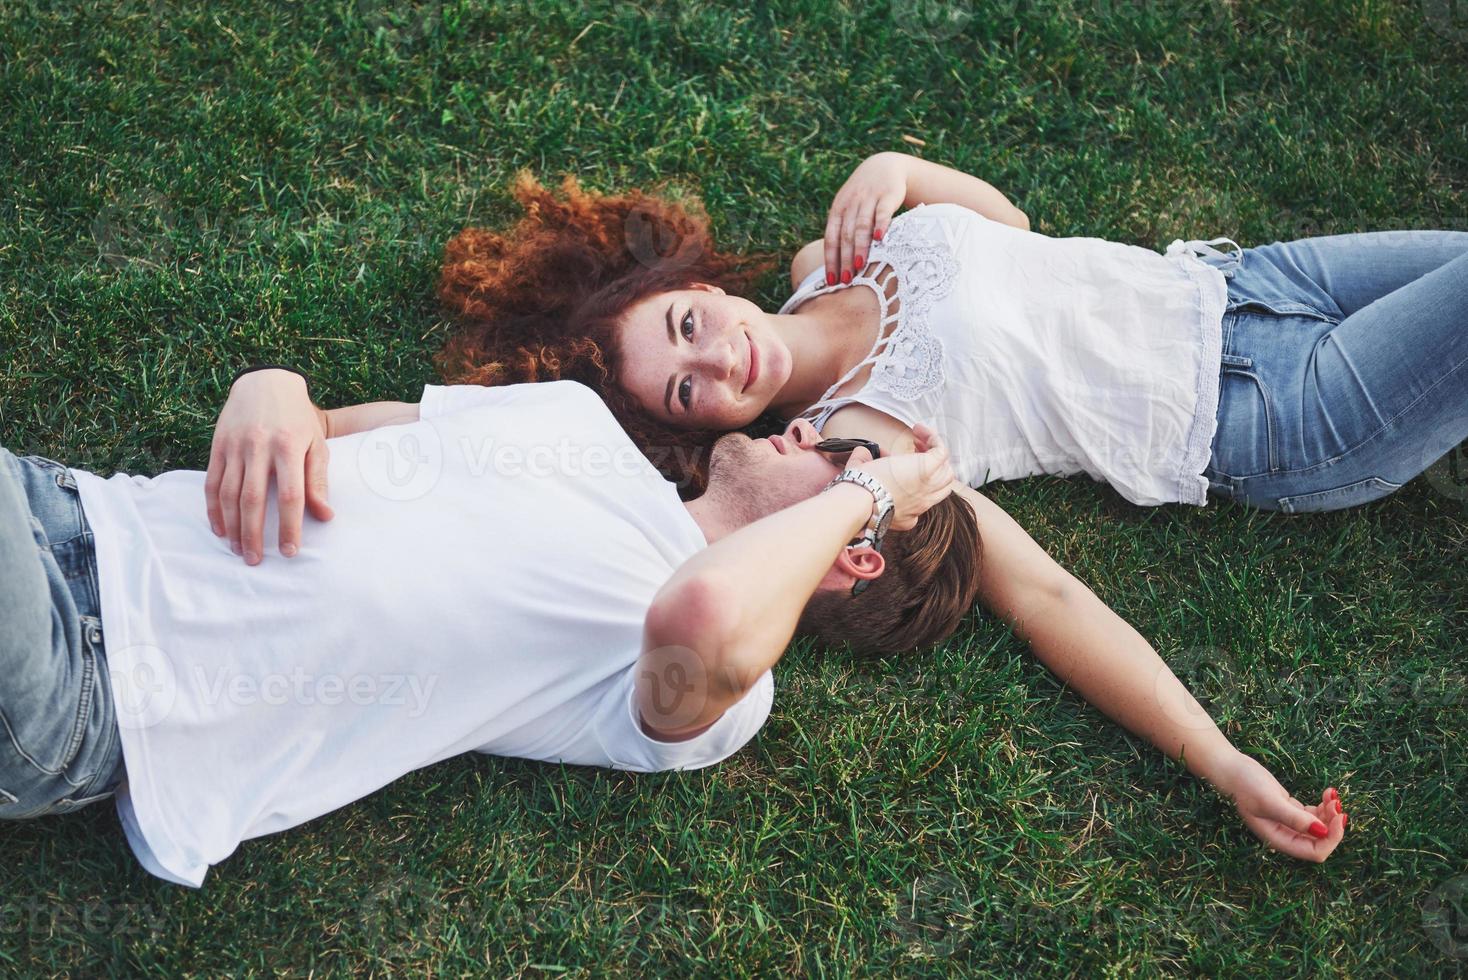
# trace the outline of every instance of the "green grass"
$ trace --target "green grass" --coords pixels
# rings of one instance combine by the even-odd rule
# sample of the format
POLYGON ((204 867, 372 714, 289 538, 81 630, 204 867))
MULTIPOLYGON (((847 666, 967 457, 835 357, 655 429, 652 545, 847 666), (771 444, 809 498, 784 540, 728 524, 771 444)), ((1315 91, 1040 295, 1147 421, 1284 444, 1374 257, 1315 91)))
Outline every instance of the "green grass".
MULTIPOLYGON (((820 233, 831 195, 862 155, 925 140, 924 156, 979 174, 1012 195, 1042 233, 1095 235, 1162 248, 1173 238, 1227 235, 1246 245, 1313 234, 1399 227, 1468 228, 1468 24, 1445 20, 1445 4, 1384 0, 994 2, 956 31, 913 36, 886 3, 787 2, 755 5, 349 0, 199 4, 7 0, 0 16, 0 442, 104 472, 202 468, 227 378, 252 358, 310 365, 322 404, 416 397, 447 328, 431 297, 441 243, 464 223, 508 218, 507 178, 522 165, 610 190, 672 177, 703 194, 724 243, 789 252, 820 233)), ((1234 737, 1305 799, 1337 784, 1353 819, 1344 846, 1322 867, 1266 853, 1221 798, 1062 689, 1001 626, 977 616, 939 652, 869 664, 797 645, 778 669, 775 712, 750 746, 711 772, 643 776, 465 756, 422 771, 304 828, 246 843, 195 893, 151 879, 130 856, 109 805, 0 830, 0 972, 38 974, 277 972, 848 974, 1018 972, 1396 976, 1462 972, 1468 958, 1424 925, 1424 906, 1468 868, 1464 561, 1468 509, 1424 480, 1352 513, 1286 518, 1233 507, 1138 509, 1091 482, 1042 479, 992 487, 993 497, 1173 660, 1234 737)), ((785 295, 773 276, 758 298, 772 309, 785 295)))

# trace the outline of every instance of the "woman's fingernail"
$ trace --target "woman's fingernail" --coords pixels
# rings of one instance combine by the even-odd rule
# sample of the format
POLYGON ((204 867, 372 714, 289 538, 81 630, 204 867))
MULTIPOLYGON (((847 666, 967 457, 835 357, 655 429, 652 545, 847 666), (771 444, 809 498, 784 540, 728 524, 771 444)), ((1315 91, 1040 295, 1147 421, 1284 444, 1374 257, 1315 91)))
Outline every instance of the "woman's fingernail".
POLYGON ((1328 794, 1331 799, 1338 799, 1339 795, 1335 787, 1330 787, 1328 790, 1328 794))
POLYGON ((257 553, 252 550, 246 553, 244 557, 248 564, 253 564, 259 562, 259 557, 257 553))
POLYGON ((854 266, 854 270, 859 270, 865 265, 864 256, 858 254, 855 259, 854 266))
POLYGON ((883 236, 883 231, 880 229, 874 229, 874 239, 881 240, 883 236))
POLYGON ((230 547, 234 554, 238 555, 242 554, 242 546, 237 542, 231 540, 230 547))
POLYGON ((833 285, 836 283, 837 279, 836 275, 832 272, 828 271, 826 277, 827 285, 833 285))
POLYGON ((1339 814, 1343 813, 1343 809, 1341 804, 1338 798, 1335 802, 1335 808, 1337 813, 1339 814))
POLYGON ((1329 831, 1325 824, 1317 820, 1310 826, 1310 833, 1318 838, 1323 838, 1329 835, 1329 831))
POLYGON ((1343 813, 1342 816, 1342 825, 1343 829, 1347 825, 1348 821, 1348 816, 1343 813))
POLYGON ((842 274, 841 280, 843 284, 850 284, 852 274, 850 270, 845 270, 842 274))
POLYGON ((281 549, 282 554, 287 557, 291 557, 295 555, 297 550, 295 545, 292 543, 284 544, 281 549))

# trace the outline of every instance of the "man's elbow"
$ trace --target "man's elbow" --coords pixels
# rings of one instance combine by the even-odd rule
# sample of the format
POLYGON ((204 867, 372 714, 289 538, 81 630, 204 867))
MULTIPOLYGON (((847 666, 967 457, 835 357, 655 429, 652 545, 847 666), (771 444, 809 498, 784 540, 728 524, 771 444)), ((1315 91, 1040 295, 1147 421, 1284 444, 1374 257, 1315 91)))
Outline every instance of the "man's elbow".
POLYGON ((652 651, 666 651, 665 655, 686 663, 685 671, 691 674, 701 674, 703 683, 714 689, 726 683, 731 653, 739 635, 739 612, 726 584, 716 575, 699 574, 666 585, 657 595, 645 618, 644 640, 645 656, 652 651))

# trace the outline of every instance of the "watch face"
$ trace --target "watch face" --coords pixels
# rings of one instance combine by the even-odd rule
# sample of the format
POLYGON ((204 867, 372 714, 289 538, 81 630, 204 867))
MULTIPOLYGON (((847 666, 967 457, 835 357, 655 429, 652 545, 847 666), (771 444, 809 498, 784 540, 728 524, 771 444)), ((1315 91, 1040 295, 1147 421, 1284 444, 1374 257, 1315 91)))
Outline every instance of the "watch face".
POLYGON ((882 515, 879 520, 876 529, 876 535, 879 540, 886 534, 892 519, 895 508, 888 508, 882 515))

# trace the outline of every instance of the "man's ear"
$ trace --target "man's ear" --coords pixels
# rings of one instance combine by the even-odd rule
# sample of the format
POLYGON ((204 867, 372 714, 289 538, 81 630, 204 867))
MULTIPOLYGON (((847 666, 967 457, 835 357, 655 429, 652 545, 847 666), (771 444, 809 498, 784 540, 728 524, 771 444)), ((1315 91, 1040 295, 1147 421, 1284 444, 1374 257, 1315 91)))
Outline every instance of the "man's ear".
POLYGON ((885 560, 881 554, 869 546, 843 549, 820 583, 819 588, 845 589, 849 590, 855 580, 870 580, 878 578, 885 569, 885 560))
POLYGON ((693 282, 689 288, 716 293, 722 295, 725 291, 719 286, 701 282, 693 282))

